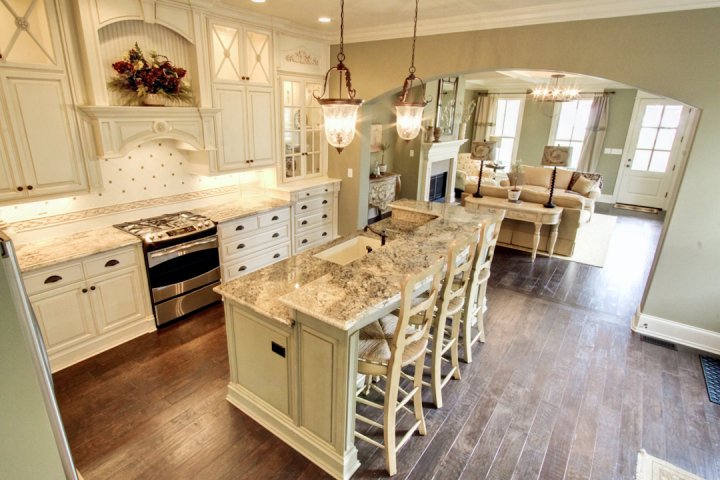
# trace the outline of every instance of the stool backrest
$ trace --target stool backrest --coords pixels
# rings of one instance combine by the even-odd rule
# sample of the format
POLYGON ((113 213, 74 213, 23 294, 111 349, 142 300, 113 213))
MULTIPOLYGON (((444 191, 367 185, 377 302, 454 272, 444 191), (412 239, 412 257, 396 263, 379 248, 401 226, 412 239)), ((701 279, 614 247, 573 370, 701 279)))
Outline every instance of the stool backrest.
POLYGON ((470 279, 472 269, 476 256, 476 251, 482 231, 482 226, 473 233, 463 238, 462 237, 453 241, 448 248, 448 258, 444 284, 441 289, 440 293, 441 305, 441 315, 447 311, 448 304, 455 298, 463 295, 470 279))
POLYGON ((475 264, 472 271, 477 275, 483 269, 489 269, 494 255, 495 248, 497 244, 501 225, 505 215, 505 209, 499 213, 495 214, 493 218, 485 222, 481 228, 480 237, 476 251, 475 264))

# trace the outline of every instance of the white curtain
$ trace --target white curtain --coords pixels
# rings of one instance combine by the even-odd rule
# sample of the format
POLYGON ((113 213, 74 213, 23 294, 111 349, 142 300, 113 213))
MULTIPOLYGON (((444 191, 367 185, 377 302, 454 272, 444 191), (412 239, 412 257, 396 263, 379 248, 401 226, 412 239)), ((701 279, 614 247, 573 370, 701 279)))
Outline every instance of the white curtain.
POLYGON ((607 92, 595 96, 593 100, 589 116, 588 123, 577 168, 578 171, 591 172, 595 172, 597 168, 604 143, 608 121, 609 101, 610 96, 607 92))
POLYGON ((475 123, 475 127, 472 139, 474 141, 483 141, 488 139, 493 132, 494 123, 497 105, 497 95, 484 93, 480 93, 478 96, 476 110, 475 123))

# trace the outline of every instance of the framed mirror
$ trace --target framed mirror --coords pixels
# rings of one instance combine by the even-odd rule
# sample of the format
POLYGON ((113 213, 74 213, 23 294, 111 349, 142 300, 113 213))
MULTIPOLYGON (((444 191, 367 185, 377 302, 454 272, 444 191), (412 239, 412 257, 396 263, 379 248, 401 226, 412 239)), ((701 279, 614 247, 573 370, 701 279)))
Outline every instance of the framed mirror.
POLYGON ((435 127, 441 128, 443 135, 449 135, 453 133, 456 107, 456 101, 458 86, 458 77, 448 77, 446 78, 441 78, 438 82, 437 105, 435 127))

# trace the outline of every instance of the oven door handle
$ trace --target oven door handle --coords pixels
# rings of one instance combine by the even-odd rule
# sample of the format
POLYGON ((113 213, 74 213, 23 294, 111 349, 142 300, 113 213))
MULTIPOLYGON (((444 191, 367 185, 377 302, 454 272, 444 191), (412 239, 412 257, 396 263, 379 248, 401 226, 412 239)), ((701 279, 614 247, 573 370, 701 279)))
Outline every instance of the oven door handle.
POLYGON ((179 256, 180 256, 198 251, 213 248, 217 248, 217 236, 213 236, 208 238, 195 241, 190 243, 186 243, 173 247, 155 252, 150 253, 148 258, 149 268, 179 256))

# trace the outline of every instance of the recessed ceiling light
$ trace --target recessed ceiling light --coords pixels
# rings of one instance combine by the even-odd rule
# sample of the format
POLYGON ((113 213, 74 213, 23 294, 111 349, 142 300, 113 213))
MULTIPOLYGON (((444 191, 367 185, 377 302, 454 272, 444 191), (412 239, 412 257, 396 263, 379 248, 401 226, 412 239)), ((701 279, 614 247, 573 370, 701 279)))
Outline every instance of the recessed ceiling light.
POLYGON ((319 17, 318 20, 321 23, 330 23, 332 18, 324 16, 323 17, 319 17))
POLYGON ((266 0, 251 0, 253 4, 254 3, 265 3, 266 0))

